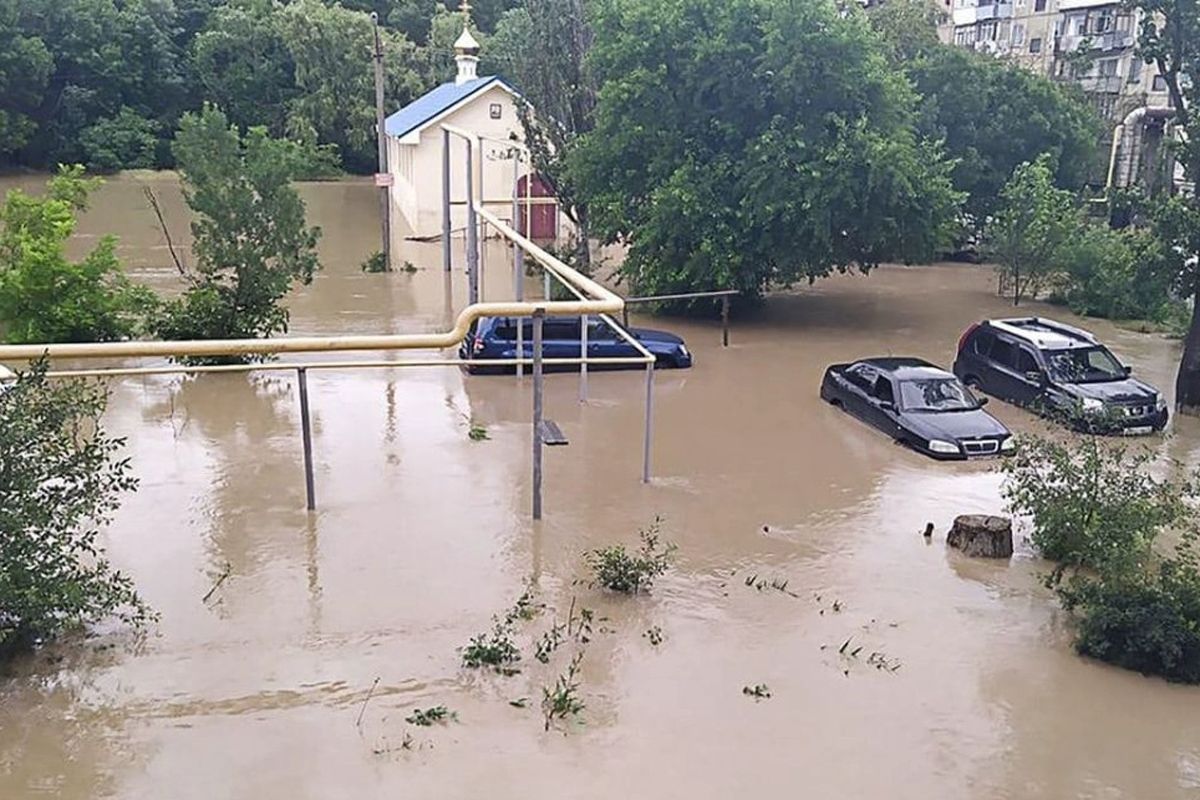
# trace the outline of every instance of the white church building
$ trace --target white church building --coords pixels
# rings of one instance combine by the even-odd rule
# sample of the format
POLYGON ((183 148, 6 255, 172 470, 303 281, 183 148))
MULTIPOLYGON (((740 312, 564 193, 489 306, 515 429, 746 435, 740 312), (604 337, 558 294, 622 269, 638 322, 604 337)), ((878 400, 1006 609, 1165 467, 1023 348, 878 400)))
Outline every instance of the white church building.
MULTIPOLYGON (((413 238, 433 238, 441 234, 443 209, 443 123, 483 138, 481 160, 477 146, 473 157, 474 186, 477 197, 482 186, 485 208, 511 224, 514 169, 522 198, 526 198, 532 181, 532 197, 527 200, 521 229, 540 241, 554 240, 562 233, 563 221, 553 196, 536 176, 530 181, 530 168, 525 156, 504 142, 524 140, 523 128, 517 113, 518 92, 499 76, 477 76, 480 46, 463 23, 464 29, 454 46, 457 65, 456 80, 441 85, 387 117, 385 124, 393 210, 399 213, 404 235, 413 238)), ((450 152, 452 228, 457 231, 466 225, 466 142, 459 136, 450 136, 450 152)))

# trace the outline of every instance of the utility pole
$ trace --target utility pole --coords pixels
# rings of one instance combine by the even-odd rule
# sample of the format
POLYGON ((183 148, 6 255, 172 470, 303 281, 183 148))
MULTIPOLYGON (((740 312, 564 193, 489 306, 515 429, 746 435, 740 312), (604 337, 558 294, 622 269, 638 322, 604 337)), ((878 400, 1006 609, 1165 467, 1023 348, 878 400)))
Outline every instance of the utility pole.
POLYGON ((371 14, 374 27, 374 71, 378 161, 378 171, 375 182, 380 190, 380 200, 382 235, 382 252, 386 271, 392 271, 391 244, 391 222, 390 189, 392 178, 388 168, 384 102, 384 77, 383 50, 377 12, 371 14))

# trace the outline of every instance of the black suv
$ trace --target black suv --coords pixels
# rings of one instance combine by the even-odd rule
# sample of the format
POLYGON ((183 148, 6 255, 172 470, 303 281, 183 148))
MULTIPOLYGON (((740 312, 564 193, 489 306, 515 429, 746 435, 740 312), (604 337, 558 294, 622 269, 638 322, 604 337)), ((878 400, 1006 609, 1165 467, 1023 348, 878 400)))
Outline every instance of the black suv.
POLYGON ((1130 377, 1131 369, 1121 364, 1092 334, 1072 326, 1046 319, 1033 317, 986 321, 972 326, 961 337, 953 371, 964 383, 992 395, 1050 416, 1061 417, 1084 429, 1133 434, 1163 430, 1169 415, 1163 395, 1150 385, 1130 377))

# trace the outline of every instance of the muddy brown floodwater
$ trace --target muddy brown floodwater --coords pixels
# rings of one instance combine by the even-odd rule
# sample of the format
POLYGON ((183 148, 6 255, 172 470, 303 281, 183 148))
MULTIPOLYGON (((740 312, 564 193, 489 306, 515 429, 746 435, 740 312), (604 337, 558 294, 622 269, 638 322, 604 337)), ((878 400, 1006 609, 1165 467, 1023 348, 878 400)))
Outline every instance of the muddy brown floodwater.
MULTIPOLYGON (((781 796, 823 798, 1195 798, 1200 796, 1200 689, 1175 686, 1080 659, 1026 544, 1010 564, 969 561, 944 549, 944 532, 958 513, 1000 511, 999 482, 990 463, 940 464, 910 453, 818 401, 818 381, 827 363, 878 354, 912 354, 947 364, 961 329, 978 317, 1008 313, 986 268, 943 266, 883 269, 869 277, 840 277, 770 300, 759 315, 734 320, 732 347, 722 349, 716 323, 655 321, 684 335, 697 358, 694 370, 659 373, 655 386, 654 481, 640 484, 643 379, 639 373, 593 374, 590 403, 579 405, 575 375, 549 376, 546 408, 572 441, 547 453, 546 520, 529 521, 530 384, 511 377, 469 377, 445 368, 312 373, 318 512, 305 514, 296 390, 290 378, 217 375, 114 379, 108 425, 125 437, 141 483, 106 536, 110 559, 132 577, 162 618, 142 643, 113 628, 20 661, 0 686, 0 798, 549 798, 781 796), (658 514, 678 549, 677 564, 646 597, 614 598, 581 583, 584 551, 635 537, 658 514), (531 643, 573 599, 603 617, 582 661, 580 722, 545 733, 537 706, 570 655, 564 646, 547 666, 531 658, 531 643), (524 672, 505 677, 462 670, 456 650, 511 605, 531 578, 550 610, 518 627, 524 672), (457 721, 426 728, 404 722, 413 709, 438 705, 457 711, 457 721), (796 595, 744 585, 751 575, 783 582, 796 595), (875 651, 901 668, 885 672, 865 663, 875 651), (469 441, 468 421, 486 425, 490 441, 469 441), (755 702, 741 688, 768 684, 772 698, 755 702), (857 660, 837 654, 846 639, 863 648, 857 660), (920 536, 927 520, 938 526, 931 545, 920 536), (663 633, 658 647, 643 634, 656 625, 663 633)), ((356 266, 375 247, 375 194, 365 183, 305 186, 312 219, 323 227, 323 273, 292 301, 293 334, 430 330, 444 326, 446 308, 438 248, 404 242, 401 255, 423 269, 413 274, 363 275, 356 266)), ((81 226, 79 246, 105 231, 121 235, 121 252, 136 276, 166 290, 175 278, 135 178, 110 182, 81 226)), ((1140 375, 1169 390, 1177 345, 1088 321, 1140 375)), ((1200 460, 1200 429, 1188 419, 1151 444, 1191 464, 1200 460)), ((510 282, 505 252, 489 250, 485 296, 499 299, 510 282)), ((185 225, 177 186, 154 177, 173 227, 185 225)), ((1041 427, 1027 414, 997 403, 990 408, 1018 431, 1041 427)))

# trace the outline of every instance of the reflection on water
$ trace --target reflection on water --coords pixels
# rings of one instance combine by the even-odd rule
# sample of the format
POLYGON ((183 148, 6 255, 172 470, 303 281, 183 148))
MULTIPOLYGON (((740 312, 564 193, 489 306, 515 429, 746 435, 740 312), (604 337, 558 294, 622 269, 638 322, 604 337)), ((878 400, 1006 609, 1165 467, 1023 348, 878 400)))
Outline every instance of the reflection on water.
MULTIPOLYGON (((1194 798, 1200 759, 1200 693, 1083 661, 1071 653, 1065 621, 1037 577, 1043 566, 1022 545, 1011 563, 972 562, 944 549, 943 535, 956 513, 999 511, 998 478, 987 463, 938 464, 919 457, 819 402, 815 392, 826 365, 869 355, 906 354, 948 364, 961 329, 981 316, 1008 314, 985 269, 945 266, 885 269, 868 278, 842 277, 769 301, 759 314, 735 320, 732 347, 724 349, 715 321, 655 321, 687 336, 697 367, 656 375, 654 482, 640 484, 643 378, 634 372, 592 375, 587 405, 569 373, 547 377, 547 409, 572 443, 546 452, 546 521, 528 520, 530 380, 466 376, 447 368, 311 372, 318 512, 306 515, 294 377, 289 374, 115 380, 108 424, 128 441, 143 488, 129 499, 107 537, 111 560, 131 574, 163 619, 141 648, 112 632, 97 642, 71 643, 23 662, 0 688, 0 797, 202 798, 455 797, 610 797, 616 794, 654 795, 726 798, 754 790, 816 797, 1194 798), (511 678, 462 673, 456 650, 514 600, 531 575, 552 610, 521 629, 525 646, 576 600, 607 619, 583 661, 584 725, 567 736, 542 733, 537 701, 563 666, 526 660, 524 673, 511 678), (678 564, 648 596, 632 600, 605 596, 581 582, 585 550, 633 538, 657 514, 680 549, 678 564), (414 750, 398 751, 411 708, 443 703, 459 713, 458 724, 413 732, 414 750), (750 576, 787 581, 789 593, 745 585, 750 576), (740 688, 768 683, 773 698, 752 703, 740 688), (471 420, 488 427, 490 441, 468 440, 471 420), (641 634, 660 625, 666 640, 656 648, 641 634), (901 667, 891 672, 866 663, 873 653, 901 667), (939 530, 930 545, 920 535, 927 521, 939 530)), ((422 268, 413 274, 364 275, 357 267, 375 245, 375 191, 364 183, 305 185, 312 220, 323 228, 321 274, 291 300, 293 334, 396 332, 441 329, 466 296, 460 268, 447 279, 436 247, 397 240, 398 255, 422 268)), ((166 291, 176 280, 137 181, 115 179, 99 195, 75 245, 115 231, 133 275, 166 291)), ((1170 392, 1177 345, 1088 322, 1142 376, 1170 392)), ((1200 463, 1200 431, 1187 419, 1155 447, 1187 464, 1200 463)), ((501 299, 512 281, 507 251, 495 243, 488 254, 485 296, 501 299)), ((186 243, 186 218, 176 185, 151 178, 177 239, 186 243)), ((988 408, 1019 431, 1041 423, 998 402, 988 408)))

